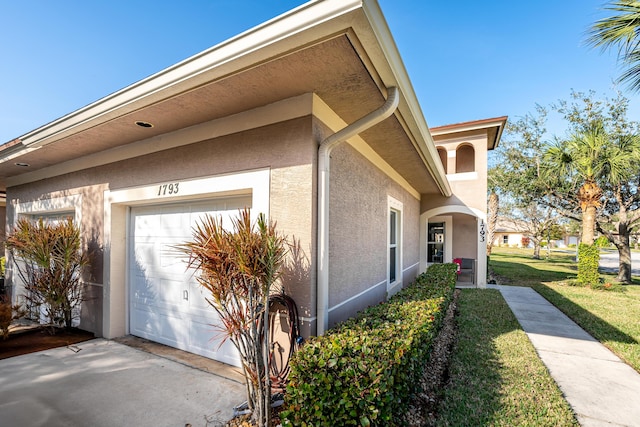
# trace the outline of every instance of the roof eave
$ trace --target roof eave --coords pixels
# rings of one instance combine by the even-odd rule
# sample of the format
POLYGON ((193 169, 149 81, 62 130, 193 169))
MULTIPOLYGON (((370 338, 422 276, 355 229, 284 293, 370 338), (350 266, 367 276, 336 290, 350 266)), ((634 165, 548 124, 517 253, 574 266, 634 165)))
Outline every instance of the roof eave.
POLYGON ((316 0, 302 5, 290 11, 182 61, 84 107, 36 129, 19 138, 26 147, 39 147, 55 141, 67 135, 106 122, 112 118, 137 110, 142 104, 146 105, 198 87, 211 78, 206 75, 215 69, 219 75, 229 68, 240 69, 244 66, 252 65, 247 62, 250 53, 261 51, 268 52, 265 48, 280 42, 278 52, 288 49, 286 40, 292 40, 293 36, 323 22, 329 22, 358 8, 361 4, 361 0, 316 0))
POLYGON ((386 87, 396 86, 400 89, 401 101, 398 109, 409 133, 413 140, 414 146, 443 196, 450 197, 453 193, 442 164, 439 160, 439 156, 416 95, 405 67, 386 21, 377 2, 369 0, 364 0, 363 8, 378 41, 384 57, 384 63, 375 63, 376 57, 371 58, 386 87), (388 64, 389 70, 385 73, 385 63, 388 64))
POLYGON ((17 148, 11 150, 12 157, 27 150, 31 151, 73 134, 107 122, 113 119, 193 89, 211 81, 250 67, 332 35, 354 31, 362 42, 376 73, 380 76, 381 92, 385 93, 385 88, 395 86, 400 89, 401 101, 396 115, 403 124, 426 168, 442 194, 446 196, 452 195, 452 191, 441 164, 433 141, 408 75, 379 5, 373 0, 316 0, 307 3, 127 87, 23 135, 17 148))

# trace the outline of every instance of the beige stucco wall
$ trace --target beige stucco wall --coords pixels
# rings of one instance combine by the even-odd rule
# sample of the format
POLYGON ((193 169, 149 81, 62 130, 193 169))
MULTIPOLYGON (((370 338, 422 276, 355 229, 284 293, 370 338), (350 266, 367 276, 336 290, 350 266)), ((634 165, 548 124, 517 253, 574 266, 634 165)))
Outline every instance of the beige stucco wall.
MULTIPOLYGON (((316 169, 318 144, 331 132, 318 118, 306 116, 103 165, 8 188, 8 199, 22 203, 59 197, 79 196, 82 232, 95 257, 86 291, 92 297, 83 307, 82 328, 110 337, 126 334, 126 276, 124 272, 126 247, 127 202, 105 203, 105 194, 115 194, 169 182, 220 176, 244 171, 269 170, 269 216, 296 247, 283 278, 285 289, 296 300, 302 320, 302 331, 305 336, 315 333, 316 311, 316 169)), ((402 264, 398 272, 402 283, 391 291, 410 283, 419 271, 419 229, 420 201, 348 143, 343 143, 332 152, 330 202, 330 325, 345 319, 357 311, 387 298, 388 209, 390 197, 402 205, 402 264)), ((153 204, 147 200, 130 204, 153 204)), ((163 198, 158 204, 171 202, 163 198)), ((10 211, 10 222, 15 218, 10 211)))
MULTIPOLYGON (((314 243, 312 225, 314 215, 313 182, 313 164, 316 153, 316 142, 312 137, 312 116, 308 116, 214 139, 167 150, 10 188, 7 192, 8 201, 18 201, 22 203, 73 194, 81 194, 81 226, 86 244, 93 252, 93 265, 90 281, 99 290, 91 289, 90 294, 95 297, 82 310, 92 315, 83 317, 81 327, 102 335, 102 298, 110 295, 102 295, 103 279, 102 256, 104 247, 104 192, 170 181, 177 181, 199 177, 214 176, 255 169, 268 168, 271 173, 270 196, 270 218, 277 221, 280 232, 299 242, 303 252, 302 256, 309 260, 304 273, 297 277, 306 283, 297 283, 291 276, 285 285, 298 304, 302 314, 315 314, 314 302, 310 293, 311 281, 315 279, 315 265, 311 262, 314 243)), ((14 215, 9 208, 9 221, 14 221, 14 215)), ((115 287, 125 287, 124 283, 111 283, 115 287)))
POLYGON ((385 299, 387 295, 387 245, 389 196, 402 203, 402 254, 403 286, 407 285, 417 274, 419 258, 419 201, 409 194, 348 144, 344 142, 332 152, 331 159, 330 205, 329 282, 329 326, 350 317, 355 312, 385 299), (348 299, 348 304, 337 306, 348 299))
POLYGON ((434 138, 435 144, 447 151, 447 177, 454 195, 448 198, 440 196, 428 197, 422 197, 422 213, 431 209, 443 206, 460 205, 486 212, 487 206, 486 196, 487 192, 487 138, 486 131, 482 131, 468 132, 462 136, 457 135, 451 138, 444 136, 438 136, 434 138), (475 153, 475 171, 471 173, 456 174, 456 148, 466 145, 473 146, 475 153))

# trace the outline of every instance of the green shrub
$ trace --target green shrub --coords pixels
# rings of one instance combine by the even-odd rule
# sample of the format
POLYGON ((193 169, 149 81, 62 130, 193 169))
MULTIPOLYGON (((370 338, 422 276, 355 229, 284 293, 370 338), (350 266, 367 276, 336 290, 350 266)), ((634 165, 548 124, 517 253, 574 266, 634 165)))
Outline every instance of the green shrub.
POLYGON ((6 258, 4 257, 0 257, 0 278, 3 278, 5 275, 6 262, 6 258))
POLYGON ((600 236, 594 241, 593 245, 597 247, 598 248, 605 248, 610 246, 611 244, 609 240, 608 240, 606 236, 600 236))
POLYGON ((395 295, 387 302, 371 307, 331 330, 326 335, 309 340, 293 357, 286 394, 286 406, 281 415, 284 425, 320 426, 377 425, 393 426, 403 424, 402 419, 429 353, 432 344, 453 294, 456 278, 456 264, 434 264, 412 284, 395 295))
POLYGON ((599 248, 595 245, 589 245, 580 243, 578 250, 578 265, 577 284, 584 286, 594 286, 600 283, 600 278, 598 270, 599 262, 599 248))

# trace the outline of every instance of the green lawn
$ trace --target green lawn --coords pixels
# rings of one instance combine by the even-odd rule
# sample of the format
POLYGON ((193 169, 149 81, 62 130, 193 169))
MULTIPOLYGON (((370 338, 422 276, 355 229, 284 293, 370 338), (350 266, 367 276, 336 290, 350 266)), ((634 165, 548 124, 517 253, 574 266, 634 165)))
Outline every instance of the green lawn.
MULTIPOLYGON (((458 337, 450 359, 450 381, 442 392, 442 401, 437 413, 436 424, 442 426, 474 425, 491 426, 574 426, 578 425, 569 406, 502 297, 497 290, 469 290, 461 290, 457 314, 458 337)), ((494 248, 489 266, 502 285, 531 286, 640 373, 640 279, 634 278, 634 285, 613 286, 612 290, 598 290, 575 286, 576 266, 574 255, 552 252, 550 258, 533 260, 531 250, 503 248, 494 248)), ((602 275, 605 282, 615 282, 615 275, 602 275)))
POLYGON ((450 363, 450 382, 443 392, 443 399, 438 410, 437 425, 446 426, 574 426, 578 425, 569 406, 504 300, 498 290, 461 290, 458 305, 458 338, 452 353, 450 363))
MULTIPOLYGON (((572 286, 576 273, 576 265, 571 254, 563 254, 552 252, 551 259, 533 260, 531 250, 523 249, 494 248, 491 256, 490 267, 494 273, 499 274, 502 284, 520 285, 532 287, 635 369, 640 372, 640 306, 640 280, 634 277, 634 284, 621 286, 619 291, 594 290, 587 287, 572 286)), ((615 275, 602 275, 606 282, 615 282, 615 275)))

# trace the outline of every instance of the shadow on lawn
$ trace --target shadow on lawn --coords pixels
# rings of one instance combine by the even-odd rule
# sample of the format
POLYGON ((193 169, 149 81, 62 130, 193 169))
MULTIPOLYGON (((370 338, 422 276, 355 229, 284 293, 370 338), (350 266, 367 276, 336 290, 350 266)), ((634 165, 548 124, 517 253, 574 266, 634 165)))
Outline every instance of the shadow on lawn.
MULTIPOLYGON (((499 277, 499 283, 503 285, 511 285, 530 286, 584 329, 598 340, 602 342, 609 341, 631 344, 638 343, 635 339, 572 301, 550 287, 542 283, 575 279, 575 271, 576 267, 572 265, 566 266, 573 271, 555 271, 542 268, 539 269, 525 263, 530 259, 517 262, 498 260, 492 257, 490 264, 491 270, 496 272, 499 277)), ((543 260, 545 264, 553 263, 562 264, 567 264, 566 260, 558 259, 556 260, 543 260)))
MULTIPOLYGON (((558 281, 576 278, 576 267, 572 265, 566 267, 572 271, 563 271, 551 270, 545 269, 541 264, 541 268, 537 268, 525 262, 534 262, 530 258, 526 261, 520 262, 503 261, 496 259, 492 256, 490 260, 490 270, 501 279, 500 284, 513 285, 528 285, 548 281, 558 281)), ((535 260, 535 262, 543 262, 546 264, 550 263, 559 265, 566 264, 566 260, 535 260)))
POLYGON ((531 286, 535 290, 579 325, 600 342, 616 342, 628 344, 637 344, 638 342, 634 337, 630 336, 616 327, 590 312, 550 287, 540 283, 531 286))

